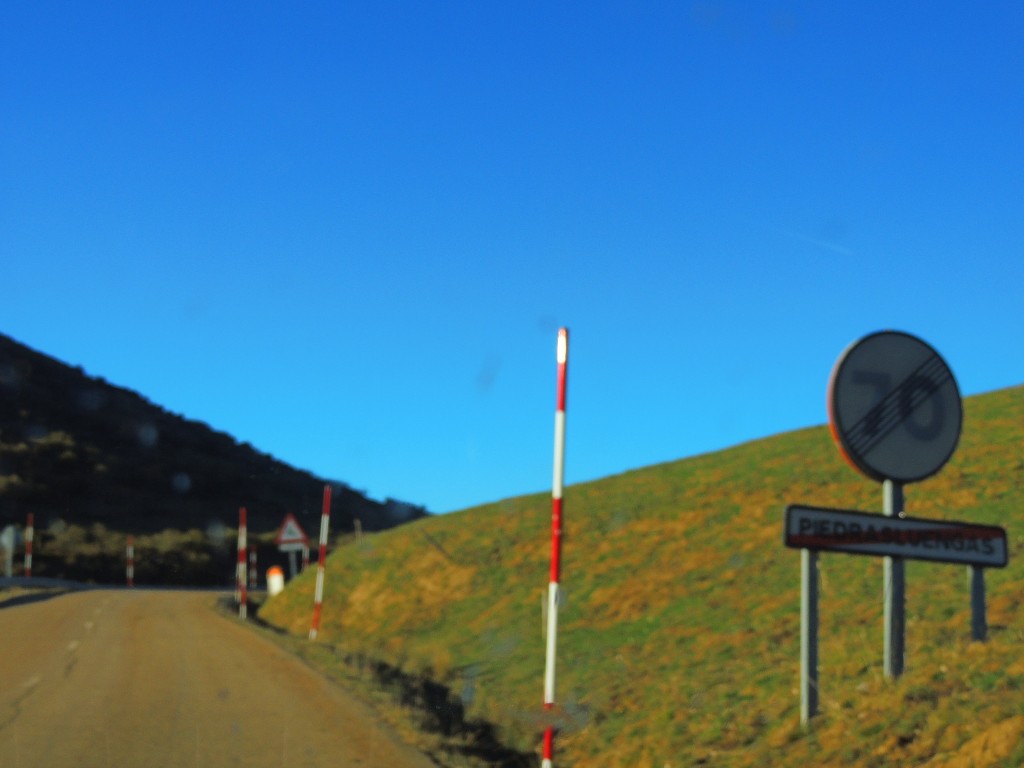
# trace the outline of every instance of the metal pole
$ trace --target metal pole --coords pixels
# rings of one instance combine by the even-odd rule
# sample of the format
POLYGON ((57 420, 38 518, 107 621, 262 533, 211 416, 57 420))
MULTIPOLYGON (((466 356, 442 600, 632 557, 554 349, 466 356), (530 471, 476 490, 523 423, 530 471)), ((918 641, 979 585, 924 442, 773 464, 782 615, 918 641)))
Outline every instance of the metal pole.
POLYGON ((5 555, 5 576, 10 579, 13 575, 13 568, 15 541, 13 528, 6 528, 5 533, 10 531, 10 540, 4 542, 3 547, 5 555))
POLYGON ((126 549, 126 583, 129 588, 134 587, 134 561, 135 557, 134 538, 130 534, 127 538, 126 549))
POLYGON ((239 513, 238 546, 237 573, 236 577, 239 609, 239 619, 247 619, 247 604, 248 600, 247 589, 246 559, 247 539, 247 514, 246 507, 241 507, 239 513))
MULTIPOLYGON (((548 621, 544 686, 544 709, 549 712, 554 709, 557 624, 562 526, 566 408, 566 397, 568 342, 568 329, 562 328, 558 331, 557 348, 557 394, 555 424, 553 487, 552 494, 552 544, 547 617, 548 621)), ((552 768, 555 730, 553 724, 549 724, 545 730, 543 746, 542 768, 552 768)))
POLYGON ((801 708, 801 724, 806 725, 818 712, 819 691, 818 660, 818 589, 819 585, 818 566, 818 554, 817 550, 801 549, 801 556, 801 708))
MULTIPOLYGON (((905 590, 904 559, 899 557, 885 556, 883 564, 884 624, 884 674, 889 679, 896 679, 904 672, 905 647, 905 590)), ((883 510, 885 515, 891 517, 902 517, 904 513, 904 497, 902 484, 886 479, 883 484, 883 510)))
POLYGON ((968 566, 970 584, 972 615, 971 627, 973 640, 982 642, 986 640, 987 630, 985 595, 984 568, 977 565, 968 566))
POLYGON ((258 586, 258 566, 257 549, 255 545, 249 549, 249 567, 248 571, 249 575, 249 589, 254 592, 258 586))
POLYGON ((32 573, 33 546, 34 536, 34 514, 28 512, 25 536, 24 577, 31 577, 32 573))

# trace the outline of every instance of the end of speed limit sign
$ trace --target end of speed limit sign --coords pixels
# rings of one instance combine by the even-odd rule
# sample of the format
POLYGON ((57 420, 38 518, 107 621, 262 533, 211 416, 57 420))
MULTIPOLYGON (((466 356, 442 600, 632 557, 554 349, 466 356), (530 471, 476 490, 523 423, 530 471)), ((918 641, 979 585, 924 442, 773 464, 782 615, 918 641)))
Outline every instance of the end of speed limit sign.
POLYGON ((938 472, 955 451, 961 431, 962 407, 959 390, 950 368, 936 351, 921 339, 902 332, 884 331, 868 335, 848 347, 834 365, 828 388, 828 408, 830 429, 841 453, 850 464, 873 480, 909 483, 922 480, 938 472))

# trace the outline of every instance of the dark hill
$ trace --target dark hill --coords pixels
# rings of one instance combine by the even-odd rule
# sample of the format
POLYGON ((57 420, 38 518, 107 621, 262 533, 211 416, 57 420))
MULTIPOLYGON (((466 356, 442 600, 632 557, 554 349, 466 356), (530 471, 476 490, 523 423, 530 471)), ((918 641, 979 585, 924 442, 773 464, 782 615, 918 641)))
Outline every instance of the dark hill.
MULTIPOLYGON (((169 412, 136 393, 91 376, 0 334, 0 525, 24 524, 26 513, 33 512, 39 532, 69 527, 141 535, 171 530, 204 532, 235 527, 240 505, 248 508, 250 529, 255 536, 274 532, 287 512, 293 512, 310 536, 318 531, 323 479, 288 465, 204 424, 169 412)), ((383 503, 369 499, 344 483, 330 480, 333 487, 332 530, 336 533, 351 531, 357 518, 365 530, 381 530, 426 514, 423 508, 389 500, 383 503)))

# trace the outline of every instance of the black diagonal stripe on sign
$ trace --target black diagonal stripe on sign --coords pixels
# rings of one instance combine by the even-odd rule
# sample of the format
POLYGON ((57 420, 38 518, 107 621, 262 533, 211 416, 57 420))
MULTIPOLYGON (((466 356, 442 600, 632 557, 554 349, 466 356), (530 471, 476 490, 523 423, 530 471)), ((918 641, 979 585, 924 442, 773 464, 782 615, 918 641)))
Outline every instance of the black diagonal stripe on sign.
POLYGON ((852 433, 851 446, 863 456, 876 448, 883 440, 910 417, 916 409, 931 397, 950 377, 948 369, 936 358, 935 364, 922 365, 899 384, 873 411, 882 406, 880 414, 868 413, 860 430, 852 433), (920 385, 921 378, 931 385, 922 389, 920 385))
POLYGON ((875 448, 889 435, 902 424, 950 378, 949 370, 937 359, 927 361, 912 372, 861 420, 850 433, 850 448, 864 456, 875 448), (921 387, 921 380, 927 381, 929 386, 921 387))
POLYGON ((883 437, 902 422, 906 415, 900 413, 900 399, 904 389, 916 378, 934 372, 936 363, 942 365, 936 355, 927 359, 914 370, 901 382, 888 393, 856 423, 848 431, 851 448, 859 448, 872 441, 879 435, 883 437))
POLYGON ((933 355, 912 371, 891 391, 851 427, 847 434, 849 448, 860 455, 865 455, 871 451, 906 420, 914 411, 931 397, 950 377, 950 372, 937 355, 933 355), (933 385, 928 389, 919 386, 918 380, 923 378, 933 385), (906 407, 901 406, 905 401, 906 407))
POLYGON ((862 455, 872 451, 889 434, 908 419, 914 411, 936 392, 938 388, 950 378, 949 370, 940 361, 935 365, 922 366, 919 370, 910 374, 890 395, 894 395, 887 406, 884 416, 875 423, 868 419, 858 438, 855 434, 854 441, 862 455), (921 379, 927 381, 930 386, 924 389, 918 384, 921 379))

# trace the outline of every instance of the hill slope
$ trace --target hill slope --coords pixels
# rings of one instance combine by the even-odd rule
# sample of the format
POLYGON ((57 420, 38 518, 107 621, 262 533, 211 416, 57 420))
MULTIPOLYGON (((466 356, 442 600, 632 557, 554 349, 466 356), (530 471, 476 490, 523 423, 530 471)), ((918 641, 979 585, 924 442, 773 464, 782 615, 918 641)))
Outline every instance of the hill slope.
MULTIPOLYGON (((166 411, 136 393, 95 378, 0 334, 0 525, 24 523, 26 512, 33 512, 42 535, 77 525, 81 541, 68 543, 68 557, 78 557, 107 531, 154 535, 167 529, 202 532, 236 525, 239 505, 248 507, 250 530, 255 533, 274 532, 287 512, 295 513, 308 534, 317 531, 324 480, 296 469, 203 424, 166 411)), ((371 500, 340 482, 333 481, 333 527, 339 532, 352 529, 357 518, 365 530, 380 530, 425 514, 423 508, 371 500)), ((40 546, 38 564, 51 575, 75 575, 40 546)))
MULTIPOLYGON (((567 488, 563 583, 567 599, 560 615, 557 765, 661 766, 700 765, 1007 765, 1024 763, 1023 581, 1018 561, 1024 541, 1024 457, 1024 386, 966 399, 963 436, 956 455, 938 476, 906 489, 907 514, 1001 524, 1009 530, 1010 566, 986 572, 990 642, 970 643, 970 608, 964 567, 907 561, 907 672, 895 685, 882 678, 882 569, 880 559, 827 553, 821 557, 821 649, 822 713, 807 734, 799 727, 799 554, 782 546, 783 507, 793 502, 881 511, 881 489, 844 465, 823 426, 567 488)), ((473 714, 499 725, 505 741, 521 749, 538 749, 544 657, 540 606, 547 581, 550 499, 542 493, 422 521, 341 547, 328 560, 321 641, 446 682, 473 714)), ((307 632, 313 574, 304 574, 261 610, 261 617, 298 635, 307 632)))

